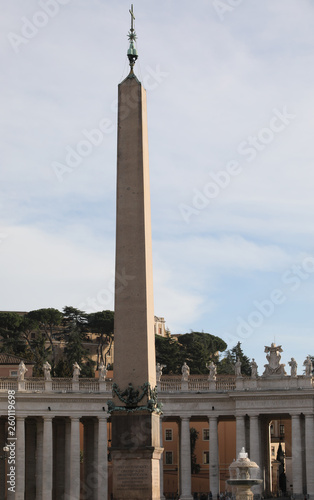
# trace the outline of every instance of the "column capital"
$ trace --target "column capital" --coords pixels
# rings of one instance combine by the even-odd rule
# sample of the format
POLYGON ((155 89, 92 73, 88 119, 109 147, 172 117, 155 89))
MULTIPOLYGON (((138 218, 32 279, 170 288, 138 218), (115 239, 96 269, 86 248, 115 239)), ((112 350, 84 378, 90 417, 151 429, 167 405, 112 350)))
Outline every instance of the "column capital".
POLYGON ((211 420, 215 420, 216 421, 217 420, 219 416, 217 415, 210 415, 208 416, 209 422, 211 420))
POLYGON ((82 416, 70 416, 70 418, 71 422, 80 421, 81 417, 82 416))
POLYGON ((259 413, 255 414, 248 414, 249 418, 252 419, 258 419, 259 417, 259 413))
POLYGON ((180 417, 181 421, 190 421, 191 417, 192 416, 182 416, 180 417))
POLYGON ((290 413, 291 419, 293 419, 300 418, 301 414, 302 413, 298 413, 296 412, 294 413, 290 413))
POLYGON ((44 415, 42 416, 43 420, 49 422, 47 421, 52 421, 54 417, 52 414, 51 416, 49 415, 50 416, 44 415))
POLYGON ((307 413, 303 412, 304 415, 306 419, 313 419, 314 415, 313 416, 313 412, 309 413, 307 413))
POLYGON ((99 416, 97 417, 99 422, 106 422, 108 421, 108 417, 104 416, 99 416))
POLYGON ((17 417, 15 417, 17 421, 21 421, 25 420, 26 417, 25 416, 17 415, 15 416, 17 417))

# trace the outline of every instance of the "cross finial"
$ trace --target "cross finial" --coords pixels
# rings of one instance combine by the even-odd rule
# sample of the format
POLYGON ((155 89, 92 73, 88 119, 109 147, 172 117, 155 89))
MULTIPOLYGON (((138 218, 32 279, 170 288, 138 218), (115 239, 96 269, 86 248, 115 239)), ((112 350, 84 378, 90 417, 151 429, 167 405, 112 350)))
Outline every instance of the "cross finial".
POLYGON ((127 54, 129 61, 131 69, 131 73, 133 73, 133 67, 138 57, 137 51, 135 47, 134 43, 136 39, 136 33, 134 29, 134 23, 135 17, 133 11, 133 4, 131 4, 131 8, 129 11, 131 15, 131 27, 128 36, 129 42, 130 40, 130 45, 127 54))
POLYGON ((132 32, 134 28, 133 27, 133 22, 135 19, 135 17, 133 11, 133 4, 131 4, 131 9, 129 11, 131 15, 131 30, 132 32))

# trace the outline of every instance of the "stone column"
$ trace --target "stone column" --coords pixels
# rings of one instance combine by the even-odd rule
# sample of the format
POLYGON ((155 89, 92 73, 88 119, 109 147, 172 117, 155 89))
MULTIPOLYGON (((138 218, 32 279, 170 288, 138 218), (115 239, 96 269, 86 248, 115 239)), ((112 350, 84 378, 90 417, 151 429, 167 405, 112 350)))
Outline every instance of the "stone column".
POLYGON ((108 496, 108 452, 107 429, 107 417, 98 417, 98 439, 97 462, 98 486, 98 495, 97 500, 107 500, 108 496))
POLYGON ((52 478, 53 468, 53 448, 52 425, 52 417, 48 416, 44 416, 43 419, 43 465, 42 469, 43 477, 43 500, 52 500, 52 488, 53 482, 52 478))
POLYGON ((71 427, 70 450, 70 499, 78 499, 80 495, 80 417, 71 417, 71 427))
POLYGON ((16 467, 16 487, 15 500, 24 500, 25 492, 25 418, 17 415, 16 420, 16 467))
MULTIPOLYGON (((165 500, 164 493, 164 489, 163 470, 163 454, 162 452, 160 459, 160 500, 165 500)), ((162 418, 160 418, 160 446, 162 449, 163 445, 163 435, 162 422, 162 418)))
POLYGON ((71 466, 70 468, 71 462, 71 424, 70 419, 66 419, 65 424, 65 495, 66 493, 65 500, 70 493, 70 472, 71 466))
POLYGON ((217 416, 210 416, 209 419, 209 473, 210 489, 212 493, 214 499, 216 498, 220 488, 219 479, 219 459, 218 436, 218 421, 217 416))
POLYGON ((313 452, 314 444, 314 419, 313 414, 305 414, 305 455, 306 473, 307 495, 309 495, 311 499, 314 498, 314 456, 313 452))
POLYGON ((237 457, 242 447, 246 448, 245 431, 245 417, 242 415, 237 415, 236 418, 236 453, 237 457))
MULTIPOLYGON (((258 415, 250 415, 250 440, 249 457, 252 461, 257 463, 257 464, 261 469, 261 452, 260 441, 261 443, 260 434, 260 424, 258 415)), ((260 486, 256 487, 256 495, 261 495, 263 488, 261 484, 260 486)))
POLYGON ((257 415, 251 415, 250 418, 250 439, 249 458, 260 466, 261 461, 260 452, 260 437, 259 420, 257 415))
MULTIPOLYGON (((5 462, 7 462, 3 459, 4 460, 0 460, 0 500, 4 500, 5 496, 6 486, 6 481, 7 479, 5 475, 5 462)), ((5 439, 5 420, 1 418, 0 419, 0 454, 4 456, 3 448, 6 444, 5 439)))
POLYGON ((37 421, 37 426, 36 449, 36 500, 43 500, 42 494, 43 490, 43 420, 38 418, 37 421))
POLYGON ((25 422, 25 500, 33 500, 36 496, 36 431, 37 433, 36 424, 36 420, 33 418, 28 418, 25 422))
POLYGON ((64 419, 57 418, 53 423, 53 489, 53 497, 57 499, 62 498, 64 494, 65 488, 65 469, 66 465, 65 458, 65 423, 64 419))
POLYGON ((191 489, 191 460, 190 437, 190 417, 181 417, 181 442, 180 453, 181 491, 180 500, 192 500, 191 489))
POLYGON ((293 488, 293 494, 294 498, 303 498, 302 493, 303 488, 302 485, 302 456, 301 433, 301 428, 300 415, 298 414, 296 415, 291 415, 292 431, 292 466, 293 488))
POLYGON ((91 500, 96 500, 96 494, 97 486, 95 480, 97 476, 95 473, 95 469, 96 457, 97 450, 95 450, 95 428, 94 421, 90 418, 84 418, 83 422, 84 426, 84 468, 83 466, 84 474, 82 487, 83 495, 87 497, 91 500))

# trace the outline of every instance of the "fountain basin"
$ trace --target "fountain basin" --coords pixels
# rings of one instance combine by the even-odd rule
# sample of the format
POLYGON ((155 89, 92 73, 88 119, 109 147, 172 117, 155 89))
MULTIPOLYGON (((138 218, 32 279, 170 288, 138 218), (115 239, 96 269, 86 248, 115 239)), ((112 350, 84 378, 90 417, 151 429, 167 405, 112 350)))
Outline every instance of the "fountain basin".
POLYGON ((229 479, 226 481, 229 485, 234 486, 247 486, 251 488, 251 487, 256 486, 262 483, 264 481, 261 479, 229 479))

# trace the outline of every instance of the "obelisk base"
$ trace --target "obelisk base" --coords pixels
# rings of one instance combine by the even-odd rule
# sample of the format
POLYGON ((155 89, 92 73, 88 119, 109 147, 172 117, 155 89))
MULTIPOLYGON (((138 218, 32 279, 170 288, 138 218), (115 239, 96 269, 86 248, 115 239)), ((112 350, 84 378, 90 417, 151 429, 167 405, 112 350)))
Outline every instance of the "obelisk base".
POLYGON ((113 476, 113 500, 160 500, 160 460, 163 449, 159 447, 160 439, 160 419, 159 415, 148 412, 140 412, 128 413, 112 412, 112 445, 111 449, 113 476))

